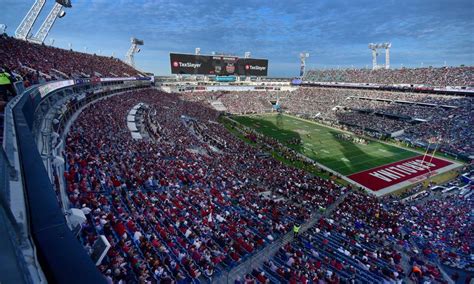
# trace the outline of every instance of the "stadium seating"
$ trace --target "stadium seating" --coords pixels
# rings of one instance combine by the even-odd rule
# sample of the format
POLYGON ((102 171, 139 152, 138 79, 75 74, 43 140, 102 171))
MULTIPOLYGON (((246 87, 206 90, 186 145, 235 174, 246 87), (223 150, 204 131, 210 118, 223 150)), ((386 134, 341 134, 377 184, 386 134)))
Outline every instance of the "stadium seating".
MULTIPOLYGON (((37 44, 16 39, 4 34, 0 36, 0 68, 7 68, 16 76, 18 80, 22 80, 25 88, 48 81, 59 79, 67 79, 89 77, 125 77, 136 76, 141 73, 116 58, 88 54, 37 44)), ((0 139, 3 135, 3 112, 7 102, 2 96, 0 99, 0 120, 1 124, 0 133, 0 139)))
POLYGON ((321 280, 331 283, 345 282, 370 283, 394 282, 399 283, 404 279, 409 278, 413 281, 443 282, 440 270, 433 264, 424 260, 424 257, 435 261, 437 256, 446 264, 461 268, 473 268, 471 259, 466 253, 472 251, 467 243, 473 238, 468 231, 473 229, 469 222, 463 223, 463 218, 468 218, 468 214, 461 212, 472 206, 472 199, 461 199, 457 193, 441 200, 432 200, 416 206, 412 203, 401 205, 387 206, 388 200, 382 203, 378 199, 353 191, 330 218, 321 219, 317 225, 292 242, 282 247, 276 255, 264 264, 263 269, 267 274, 283 283, 316 283, 321 280), (409 246, 409 238, 414 238, 416 243, 412 248, 416 252, 408 259, 404 260, 400 249, 395 248, 400 245, 409 246), (437 209, 440 204, 451 208, 452 214, 445 214, 437 209), (434 224, 446 225, 439 233, 431 229, 434 224), (423 274, 409 273, 411 266, 420 268, 423 274), (452 232, 461 225, 462 229, 459 233, 460 237, 452 232), (417 248, 423 250, 423 254, 416 253, 417 248), (452 225, 447 225, 446 220, 450 220, 452 225), (422 213, 438 212, 432 215, 422 213))
POLYGON ((221 271, 232 267, 288 231, 294 222, 303 222, 309 218, 312 210, 330 205, 339 195, 341 190, 332 182, 309 176, 301 171, 288 168, 270 159, 256 160, 257 151, 232 137, 222 126, 215 123, 218 113, 196 104, 180 100, 178 96, 159 93, 150 90, 110 99, 97 103, 83 112, 67 138, 67 158, 69 165, 65 175, 68 186, 69 198, 73 206, 85 209, 89 218, 88 229, 83 231, 82 239, 86 247, 91 247, 98 234, 105 234, 114 246, 101 270, 106 274, 110 271, 114 280, 132 276, 138 279, 162 279, 169 277, 177 280, 210 278, 221 271), (154 110, 153 120, 159 123, 163 140, 134 141, 126 127, 124 118, 133 105, 140 102, 150 104, 154 110), (202 137, 217 137, 226 143, 216 143, 212 149, 202 137), (182 115, 193 119, 199 124, 183 123, 182 115), (299 202, 304 202, 306 206, 298 206, 299 202))
POLYGON ((474 205, 472 198, 465 198, 457 194, 453 194, 441 199, 427 200, 427 201, 405 209, 401 213, 402 218, 409 220, 405 225, 403 229, 407 234, 411 235, 414 241, 426 257, 433 259, 439 256, 441 261, 448 265, 460 268, 467 268, 473 265, 470 254, 472 251, 474 225, 469 220, 470 211, 474 205))
MULTIPOLYGON (((71 204, 85 211, 88 221, 81 234, 82 243, 89 250, 99 234, 105 234, 113 246, 100 269, 109 279, 178 281, 182 282, 211 280, 224 271, 228 271, 290 230, 293 222, 305 222, 316 208, 327 207, 341 195, 342 190, 332 182, 308 176, 303 172, 288 168, 268 158, 257 158, 257 151, 237 140, 216 123, 218 113, 199 103, 183 100, 184 96, 171 95, 150 90, 141 91, 99 102, 82 113, 67 137, 67 152, 68 168, 65 174, 71 204), (160 127, 159 135, 144 141, 133 140, 124 119, 129 110, 140 101, 150 105, 149 120, 160 127)), ((417 207, 375 198, 355 190, 348 195, 329 217, 320 219, 318 224, 284 247, 260 268, 245 276, 246 281, 304 283, 321 279, 331 282, 350 280, 364 282, 399 281, 408 276, 407 264, 403 265, 398 247, 403 247, 408 251, 421 249, 424 257, 433 261, 439 259, 453 266, 472 267, 469 257, 471 248, 458 240, 469 240, 470 227, 464 227, 459 236, 450 233, 468 218, 464 208, 472 207, 472 200, 434 201, 417 207), (453 214, 441 218, 452 221, 452 226, 436 234, 429 234, 430 226, 413 226, 413 222, 437 224, 418 215, 416 210, 423 210, 428 213, 441 205, 447 208, 452 206, 453 214)), ((419 261, 412 261, 423 269, 425 278, 442 279, 432 263, 419 261)))
POLYGON ((390 85, 397 84, 416 84, 428 86, 470 86, 474 85, 474 67, 448 67, 434 68, 431 67, 427 68, 413 68, 391 69, 380 69, 376 70, 364 69, 339 69, 317 70, 310 70, 306 72, 304 80, 319 82, 339 82, 362 83, 370 83, 390 85))
POLYGON ((137 76, 139 72, 116 58, 94 55, 32 43, 20 40, 5 35, 0 37, 0 62, 9 69, 23 78, 27 86, 43 81, 55 79, 68 78, 91 77, 95 76, 104 77, 122 77, 137 76))

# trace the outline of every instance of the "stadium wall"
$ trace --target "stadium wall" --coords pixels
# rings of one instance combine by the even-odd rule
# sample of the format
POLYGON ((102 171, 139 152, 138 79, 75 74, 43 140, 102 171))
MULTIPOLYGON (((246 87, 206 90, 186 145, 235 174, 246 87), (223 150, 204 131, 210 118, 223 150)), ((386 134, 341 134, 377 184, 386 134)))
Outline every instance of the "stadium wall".
POLYGON ((37 249, 38 258, 49 283, 102 283, 104 279, 67 226, 64 216, 59 206, 54 189, 49 179, 41 157, 37 150, 35 141, 31 131, 32 119, 32 103, 27 101, 27 96, 24 96, 14 109, 15 126, 17 134, 19 155, 21 163, 21 173, 23 177, 27 203, 27 209, 30 221, 30 231, 37 249))

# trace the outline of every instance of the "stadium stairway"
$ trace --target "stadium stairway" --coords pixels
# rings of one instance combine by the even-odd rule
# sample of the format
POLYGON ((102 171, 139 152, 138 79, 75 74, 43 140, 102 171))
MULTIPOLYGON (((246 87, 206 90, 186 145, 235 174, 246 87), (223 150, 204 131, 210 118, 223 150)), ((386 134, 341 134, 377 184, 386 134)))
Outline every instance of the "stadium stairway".
MULTIPOLYGON (((252 274, 254 269, 263 267, 264 262, 273 257, 277 253, 280 248, 293 241, 294 238, 292 230, 273 242, 262 250, 255 254, 226 273, 222 273, 220 276, 213 279, 216 283, 233 283, 237 278, 244 279, 245 275, 252 274)), ((313 227, 318 222, 320 218, 330 216, 335 209, 343 202, 348 194, 348 192, 346 192, 341 196, 323 212, 318 212, 312 215, 308 222, 302 225, 300 229, 300 234, 302 234, 313 227)))

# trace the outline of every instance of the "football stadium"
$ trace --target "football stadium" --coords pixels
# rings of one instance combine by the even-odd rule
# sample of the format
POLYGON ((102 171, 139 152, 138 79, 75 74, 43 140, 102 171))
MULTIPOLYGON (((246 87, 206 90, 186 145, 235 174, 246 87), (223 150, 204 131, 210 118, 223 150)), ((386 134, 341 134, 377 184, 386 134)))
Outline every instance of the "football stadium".
POLYGON ((472 3, 419 0, 415 5, 399 3, 370 3, 370 10, 364 1, 320 3, 313 1, 218 3, 214 1, 92 1, 50 0, 12 1, 0 0, 0 135, 2 143, 0 159, 0 283, 230 283, 234 284, 415 283, 474 283, 474 46, 472 40, 472 3))
POLYGON ((345 132, 296 117, 281 114, 271 115, 237 116, 235 120, 245 126, 253 128, 266 136, 271 137, 284 144, 291 149, 314 161, 321 163, 320 168, 326 167, 330 171, 348 178, 348 182, 354 183, 371 191, 378 195, 377 191, 384 189, 380 193, 392 192, 410 184, 409 179, 414 183, 420 182, 418 176, 427 175, 434 175, 440 172, 439 168, 446 171, 462 165, 458 163, 428 155, 385 143, 356 136, 349 132, 345 132))

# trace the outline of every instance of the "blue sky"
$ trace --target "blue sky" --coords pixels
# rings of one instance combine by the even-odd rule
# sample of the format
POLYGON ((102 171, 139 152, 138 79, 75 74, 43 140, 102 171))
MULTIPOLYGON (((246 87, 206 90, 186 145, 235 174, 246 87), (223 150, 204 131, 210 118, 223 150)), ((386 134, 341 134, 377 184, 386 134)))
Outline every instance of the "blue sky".
MULTIPOLYGON (((392 66, 398 68, 402 66, 442 66, 445 62, 449 65, 474 65, 474 0, 381 0, 377 1, 355 0, 319 0, 301 1, 241 0, 237 1, 197 0, 72 0, 73 8, 66 10, 66 17, 58 19, 47 41, 54 37, 56 46, 67 48, 70 42, 75 50, 93 52, 123 58, 129 46, 130 36, 145 40, 145 45, 136 57, 136 64, 142 69, 160 75, 170 75, 169 51, 193 53, 195 47, 200 47, 203 54, 215 51, 241 55, 250 50, 253 57, 269 59, 269 76, 294 76, 298 74, 298 54, 302 51, 309 52, 308 67, 313 68, 364 67, 371 64, 371 53, 367 46, 369 42, 392 42, 391 57, 392 66)), ((34 1, 30 0, 0 0, 0 22, 8 25, 7 32, 11 35, 34 1)), ((41 19, 45 17, 54 1, 49 0, 41 19)), ((382 53, 378 60, 383 61, 382 53)))

